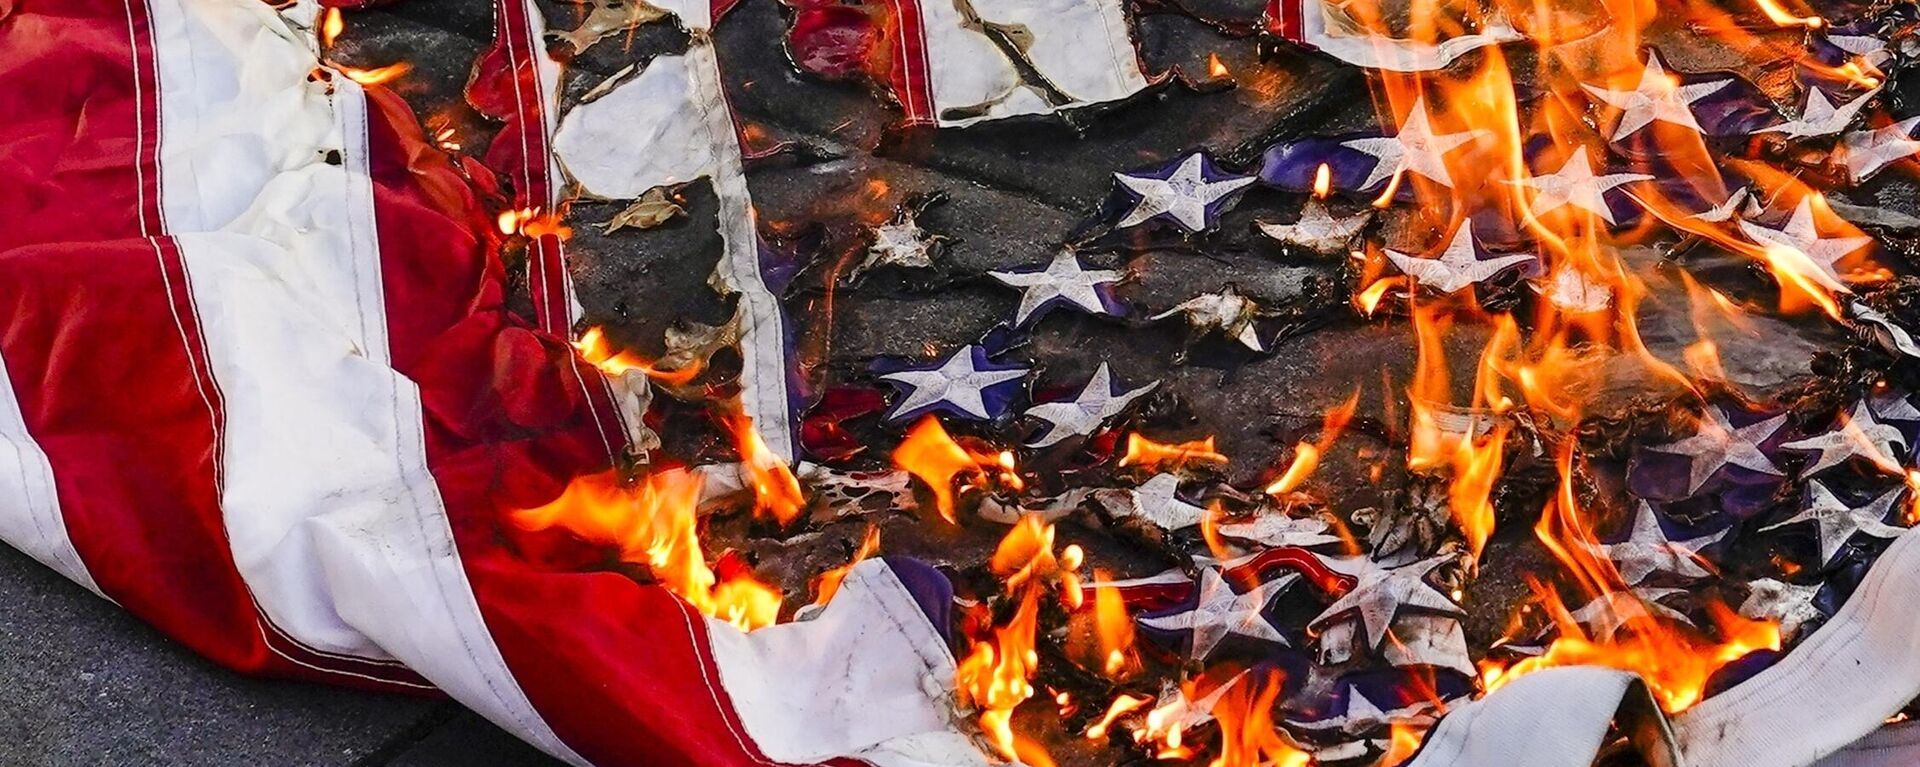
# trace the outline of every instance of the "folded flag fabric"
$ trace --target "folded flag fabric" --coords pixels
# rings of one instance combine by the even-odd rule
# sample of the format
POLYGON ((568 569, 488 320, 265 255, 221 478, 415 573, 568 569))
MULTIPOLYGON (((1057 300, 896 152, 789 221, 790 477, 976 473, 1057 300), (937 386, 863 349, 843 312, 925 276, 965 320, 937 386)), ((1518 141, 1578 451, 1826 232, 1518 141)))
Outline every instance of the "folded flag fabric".
MULTIPOLYGON (((320 67, 298 5, 285 15, 256 0, 30 0, 0 3, 0 111, 11 123, 0 157, 0 436, 0 538, 224 665, 246 672, 378 689, 447 694, 549 753, 576 765, 969 764, 980 755, 949 723, 953 657, 927 614, 943 605, 934 574, 904 562, 866 561, 815 619, 747 634, 702 616, 667 591, 614 573, 572 573, 543 561, 531 533, 508 528, 507 514, 551 500, 570 478, 608 467, 629 435, 609 387, 547 323, 530 324, 506 309, 494 222, 457 165, 429 147, 412 112, 398 98, 320 67)), ((523 181, 545 174, 547 120, 537 90, 523 93, 523 181)), ((500 6, 507 58, 534 62, 529 6, 500 6)), ((509 62, 509 77, 539 71, 509 62)))

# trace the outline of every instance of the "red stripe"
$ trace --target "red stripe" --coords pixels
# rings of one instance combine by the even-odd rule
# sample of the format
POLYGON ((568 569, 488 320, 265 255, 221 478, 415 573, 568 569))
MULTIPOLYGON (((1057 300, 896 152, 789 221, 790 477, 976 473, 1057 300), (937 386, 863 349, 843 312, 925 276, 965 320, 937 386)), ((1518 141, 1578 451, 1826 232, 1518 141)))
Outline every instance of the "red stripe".
POLYGON ((937 113, 933 98, 924 22, 918 0, 892 0, 894 15, 892 57, 889 78, 893 91, 901 103, 908 123, 931 124, 937 122, 937 113))
MULTIPOLYGON (((518 162, 508 162, 515 189, 515 207, 553 213, 556 184, 551 174, 545 105, 538 63, 544 51, 525 0, 498 0, 496 7, 496 34, 505 52, 514 110, 508 117, 509 125, 494 140, 509 142, 509 150, 518 162)), ((529 245, 527 271, 537 327, 556 336, 570 337, 570 296, 567 286, 565 256, 557 238, 538 237, 529 245)))
POLYGON ((1304 2, 1315 2, 1319 0, 1268 0, 1267 11, 1267 24, 1269 33, 1297 44, 1306 44, 1302 22, 1303 6, 1304 2))
POLYGON ((378 90, 370 92, 373 174, 394 365, 421 386, 429 464, 453 526, 457 548, 486 625, 511 672, 539 714, 569 747, 599 765, 767 765, 758 748, 746 738, 713 663, 702 618, 664 589, 609 572, 577 572, 564 535, 522 533, 507 522, 509 512, 549 501, 575 476, 605 469, 612 403, 601 386, 580 384, 570 347, 527 327, 507 308, 496 242, 474 233, 488 231, 489 217, 442 156, 419 151, 425 142, 403 102, 378 90))
MULTIPOLYGON (((198 652, 235 669, 288 676, 335 679, 322 670, 337 665, 266 629, 231 557, 220 504, 221 395, 211 373, 185 265, 174 242, 165 235, 158 154, 161 132, 157 70, 146 3, 128 2, 20 3, 0 26, 0 73, 22 88, 0 97, 0 111, 10 118, 9 140, 0 151, 0 219, 10 223, 0 235, 0 341, 29 430, 48 455, 68 532, 83 562, 106 595, 198 652)), ((384 671, 335 680, 380 688, 397 675, 391 665, 370 664, 384 671)))

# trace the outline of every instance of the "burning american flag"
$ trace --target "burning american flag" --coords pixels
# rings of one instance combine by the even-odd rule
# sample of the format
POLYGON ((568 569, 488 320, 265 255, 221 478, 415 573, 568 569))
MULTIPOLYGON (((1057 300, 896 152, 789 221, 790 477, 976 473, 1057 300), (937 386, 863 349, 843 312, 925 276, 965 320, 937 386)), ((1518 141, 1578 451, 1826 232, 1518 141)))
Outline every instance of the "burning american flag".
POLYGON ((453 698, 567 764, 975 766, 1145 764, 1305 767, 1859 766, 1920 763, 1910 717, 1920 696, 1919 518, 1920 256, 1920 6, 1888 0, 1487 0, 671 0, 0 0, 0 539, 224 666, 254 674, 453 698))

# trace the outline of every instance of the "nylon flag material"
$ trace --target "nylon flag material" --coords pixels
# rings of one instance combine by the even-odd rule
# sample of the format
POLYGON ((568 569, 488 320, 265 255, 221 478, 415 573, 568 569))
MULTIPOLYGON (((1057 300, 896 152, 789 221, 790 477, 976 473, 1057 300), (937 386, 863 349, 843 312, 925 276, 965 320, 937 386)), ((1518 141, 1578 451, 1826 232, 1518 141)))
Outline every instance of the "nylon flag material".
MULTIPOLYGON (((0 511, 0 538, 221 664, 248 673, 453 697, 548 753, 577 765, 972 764, 982 757, 949 723, 953 658, 929 611, 945 606, 940 576, 915 563, 869 560, 852 571, 833 602, 811 620, 748 634, 701 615, 664 589, 611 573, 570 573, 546 566, 502 520, 556 496, 570 477, 605 469, 629 439, 613 390, 566 344, 564 316, 528 324, 506 309, 495 225, 457 165, 429 147, 411 110, 395 96, 318 66, 306 6, 283 15, 253 0, 33 1, 0 4, 1 111, 12 121, 0 171, 0 511)), ((547 169, 545 91, 524 89, 517 103, 519 193, 538 205, 547 169)), ((507 78, 537 77, 529 6, 500 7, 507 78)), ((534 291, 565 299, 563 278, 534 291)))

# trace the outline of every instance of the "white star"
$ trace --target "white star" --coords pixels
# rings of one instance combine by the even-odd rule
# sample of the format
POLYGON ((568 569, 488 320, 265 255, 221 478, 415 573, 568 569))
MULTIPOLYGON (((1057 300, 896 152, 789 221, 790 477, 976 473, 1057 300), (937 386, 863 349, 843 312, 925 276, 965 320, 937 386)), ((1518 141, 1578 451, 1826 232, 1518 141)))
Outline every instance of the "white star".
POLYGON ((958 350, 937 369, 929 370, 909 369, 879 376, 880 379, 899 383, 911 388, 911 392, 894 406, 892 418, 898 418, 922 409, 946 402, 966 415, 983 420, 992 418, 983 399, 982 392, 988 388, 1024 377, 1029 371, 1023 368, 1000 370, 981 370, 975 366, 975 347, 969 346, 958 350))
POLYGON ((1385 710, 1362 693, 1358 686, 1349 685, 1345 710, 1340 715, 1312 721, 1287 720, 1289 724, 1307 730, 1322 732, 1337 730, 1353 736, 1393 724, 1419 726, 1432 723, 1436 718, 1433 714, 1438 705, 1433 699, 1422 698, 1399 708, 1385 710))
POLYGON ((1706 211, 1690 216, 1694 220, 1710 223, 1720 223, 1733 220, 1737 217, 1749 216, 1758 213, 1753 204, 1752 193, 1749 187, 1742 187, 1730 193, 1726 200, 1706 211))
POLYGON ((1124 273, 1112 270, 1085 270, 1071 250, 1061 250, 1045 269, 1037 271, 989 271, 989 276, 1006 285, 1023 289, 1022 297, 1016 312, 1016 324, 1025 325, 1044 307, 1053 302, 1064 301, 1090 314, 1111 315, 1096 287, 1120 281, 1124 273))
POLYGON ((1667 537, 1650 504, 1643 500, 1639 502, 1628 538, 1620 543, 1608 544, 1582 544, 1612 561, 1628 586, 1637 586, 1655 571, 1666 571, 1691 580, 1705 577, 1710 574, 1697 562, 1697 551, 1725 537, 1726 530, 1707 536, 1675 542, 1667 537))
POLYGON ((1782 522, 1761 528, 1765 531, 1803 522, 1815 522, 1823 565, 1830 562, 1843 545, 1856 534, 1861 533, 1880 538, 1894 538, 1907 531, 1903 528, 1884 523, 1885 516, 1906 488, 1896 487, 1860 508, 1850 508, 1818 480, 1810 480, 1807 484, 1809 499, 1807 507, 1794 516, 1782 522))
POLYGON ((1690 474, 1687 495, 1693 495, 1724 466, 1731 465, 1770 475, 1785 476, 1761 450, 1758 445, 1774 434, 1787 421, 1784 413, 1737 429, 1733 428, 1722 410, 1717 406, 1708 408, 1700 420, 1696 434, 1672 443, 1650 447, 1649 450, 1687 457, 1690 462, 1690 474))
POLYGON ((1305 547, 1340 542, 1340 537, 1325 534, 1330 526, 1325 520, 1316 518, 1294 518, 1273 509, 1265 509, 1251 521, 1220 525, 1217 532, 1228 537, 1257 543, 1270 547, 1305 547))
POLYGON ((1203 332, 1216 329, 1256 352, 1265 351, 1264 345, 1259 339, 1253 322, 1259 311, 1259 307, 1247 297, 1239 293, 1234 285, 1228 284, 1221 292, 1201 294, 1151 318, 1156 321, 1178 314, 1185 314, 1191 327, 1203 332))
POLYGON ((1686 591, 1679 588, 1633 588, 1626 591, 1609 591, 1570 613, 1570 617, 1590 631, 1593 639, 1602 643, 1610 643, 1620 630, 1638 621, 1664 618, 1681 624, 1694 625, 1685 615, 1660 603, 1662 599, 1686 591))
POLYGON ((1657 121, 1678 125, 1698 133, 1702 130, 1690 109, 1692 103, 1725 87, 1732 80, 1722 80, 1706 83, 1679 85, 1666 72, 1659 58, 1650 54, 1638 84, 1632 91, 1616 91, 1583 84, 1583 90, 1623 112, 1610 139, 1617 142, 1657 121))
POLYGON ((1813 603, 1822 586, 1818 585, 1799 585, 1768 578, 1761 578, 1748 583, 1749 594, 1737 610, 1741 616, 1754 620, 1772 620, 1778 622, 1783 641, 1791 642, 1806 624, 1824 620, 1826 616, 1813 603))
POLYGON ((1041 420, 1049 424, 1047 431, 1027 446, 1036 448, 1050 446, 1070 436, 1084 436, 1092 434, 1106 420, 1122 412, 1136 399, 1148 393, 1158 385, 1157 381, 1138 388, 1118 394, 1113 393, 1109 364, 1102 362, 1081 392, 1071 401, 1042 403, 1029 408, 1025 415, 1041 420))
POLYGON ((1920 345, 1907 330, 1895 322, 1887 315, 1874 309, 1860 301, 1852 301, 1850 305, 1851 314, 1857 323, 1865 323, 1867 333, 1872 336, 1873 340, 1889 352, 1914 357, 1920 357, 1920 345))
POLYGON ((1449 294, 1485 281, 1519 264, 1533 260, 1533 256, 1523 255, 1500 256, 1483 260, 1477 258, 1470 219, 1462 221, 1448 245, 1437 257, 1429 258, 1417 257, 1389 249, 1385 251, 1387 258, 1402 271, 1420 283, 1449 294))
POLYGON ((1888 465, 1892 464, 1895 444, 1906 447, 1905 438, 1895 427, 1878 422, 1865 401, 1854 405, 1850 418, 1840 428, 1827 433, 1792 442, 1782 443, 1781 448, 1808 451, 1817 451, 1819 455, 1814 462, 1801 471, 1801 476, 1808 476, 1840 464, 1855 456, 1865 458, 1874 463, 1888 465))
POLYGON ((1126 491, 1126 500, 1124 504, 1104 503, 1115 516, 1140 518, 1167 532, 1197 526, 1207 513, 1206 509, 1186 502, 1177 495, 1179 480, 1173 474, 1160 473, 1130 491, 1126 491))
POLYGON ((1371 220, 1372 210, 1368 209, 1348 217, 1334 218, 1319 200, 1310 200, 1304 207, 1297 222, 1292 224, 1257 223, 1259 230, 1267 236, 1281 243, 1320 254, 1335 254, 1344 252, 1351 240, 1371 220))
POLYGON ((1572 314, 1584 314, 1603 311, 1612 303, 1613 290, 1605 284, 1591 279, 1580 269, 1571 265, 1563 265, 1549 278, 1547 286, 1534 285, 1536 292, 1544 293, 1552 305, 1564 312, 1572 314))
POLYGON ((847 275, 849 280, 874 267, 889 266, 904 268, 924 268, 932 266, 933 246, 942 239, 920 228, 913 217, 903 212, 893 220, 873 229, 873 240, 868 248, 866 258, 847 275))
POLYGON ((1239 594, 1213 569, 1202 570, 1198 602, 1189 610, 1164 616, 1139 619, 1142 625, 1165 631, 1192 630, 1190 659, 1204 661, 1229 634, 1238 635, 1288 646, 1286 639, 1262 614, 1268 604, 1300 577, 1297 573, 1289 573, 1261 584, 1244 594, 1239 594))
POLYGON ((1156 706, 1150 719, 1169 729, 1188 731, 1214 719, 1212 712, 1225 693, 1239 683, 1250 672, 1242 671, 1197 699, 1190 698, 1185 690, 1171 680, 1165 681, 1160 698, 1163 702, 1156 706))
POLYGON ((1876 416, 1881 419, 1908 421, 1920 421, 1920 409, 1914 406, 1907 395, 1888 392, 1871 397, 1869 404, 1876 416))
POLYGON ((1537 216, 1544 215, 1565 206, 1570 205, 1592 213, 1611 225, 1616 223, 1615 217, 1605 200, 1604 193, 1624 184, 1652 179, 1652 175, 1633 173, 1594 175, 1585 146, 1576 149, 1559 170, 1552 174, 1504 183, 1530 187, 1536 191, 1533 200, 1533 213, 1537 216))
POLYGON ((1857 184, 1867 180, 1889 165, 1900 160, 1920 153, 1920 141, 1913 140, 1912 133, 1916 127, 1920 127, 1920 115, 1873 130, 1851 132, 1845 135, 1837 152, 1841 161, 1847 168, 1852 181, 1857 184))
POLYGON ((1121 228, 1131 227, 1162 214, 1166 214, 1190 232, 1198 232, 1208 228, 1207 207, 1230 194, 1253 183, 1256 179, 1250 176, 1225 178, 1219 181, 1208 181, 1203 169, 1204 155, 1197 152, 1186 157, 1171 175, 1166 179, 1115 173, 1117 181, 1140 196, 1134 208, 1116 225, 1121 228))
POLYGON ((1877 87, 1843 106, 1836 108, 1823 91, 1816 87, 1810 87, 1799 119, 1785 122, 1779 125, 1762 128, 1755 132, 1777 132, 1792 138, 1807 138, 1833 135, 1845 129, 1862 107, 1880 91, 1877 87))
POLYGON ((1784 227, 1775 229, 1743 221, 1739 222, 1741 229, 1750 239, 1764 246, 1785 248, 1803 255, 1821 270, 1812 276, 1832 291, 1845 291, 1834 264, 1873 242, 1872 237, 1821 237, 1813 219, 1812 194, 1803 197, 1784 227))
POLYGON ((1366 180, 1357 187, 1362 190, 1371 188, 1402 170, 1410 171, 1450 188, 1454 185, 1443 160, 1446 154, 1486 133, 1482 130, 1448 134, 1433 134, 1423 98, 1416 100, 1406 120, 1395 136, 1355 139, 1342 142, 1343 147, 1356 150, 1374 157, 1376 161, 1366 180))
POLYGON ((1458 606, 1424 580, 1425 575, 1450 559, 1445 556, 1439 556, 1397 568, 1371 568, 1362 574, 1354 588, 1330 606, 1310 623, 1310 627, 1319 626, 1350 613, 1357 615, 1367 633, 1369 648, 1376 647, 1382 642, 1394 617, 1403 606, 1420 608, 1457 616, 1464 613, 1458 606))

